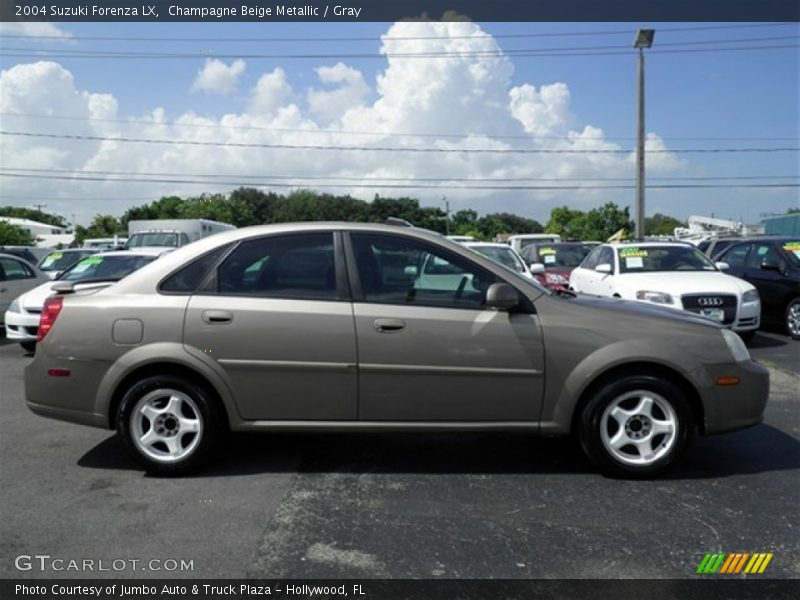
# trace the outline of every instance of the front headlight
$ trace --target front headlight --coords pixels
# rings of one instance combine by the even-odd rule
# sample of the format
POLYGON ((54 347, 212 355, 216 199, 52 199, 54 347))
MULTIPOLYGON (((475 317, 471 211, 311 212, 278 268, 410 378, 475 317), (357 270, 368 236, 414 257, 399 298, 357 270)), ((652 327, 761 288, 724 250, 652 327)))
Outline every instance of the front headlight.
POLYGON ((20 309, 19 299, 15 299, 10 305, 8 309, 7 308, 8 312, 13 312, 17 313, 21 312, 20 309))
POLYGON ((748 291, 743 294, 742 299, 742 304, 747 303, 758 302, 760 299, 757 289, 753 289, 748 291))
POLYGON ((638 300, 662 304, 674 304, 673 297, 669 294, 661 292, 641 290, 636 292, 636 299, 638 300))
POLYGON ((546 273, 545 275, 546 279, 549 283, 563 285, 568 285, 569 281, 567 278, 562 275, 555 273, 546 273))
POLYGON ((734 358, 738 362, 742 362, 750 360, 750 355, 746 346, 739 335, 732 331, 727 329, 722 329, 721 331, 722 335, 734 358))

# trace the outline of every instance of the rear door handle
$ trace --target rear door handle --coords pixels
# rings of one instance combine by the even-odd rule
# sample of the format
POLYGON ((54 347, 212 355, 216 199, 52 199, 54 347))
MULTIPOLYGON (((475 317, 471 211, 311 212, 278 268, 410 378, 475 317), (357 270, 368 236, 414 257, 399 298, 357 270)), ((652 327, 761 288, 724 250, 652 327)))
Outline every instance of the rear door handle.
POLYGON ((222 310, 207 310, 202 313, 202 320, 210 324, 219 324, 230 323, 233 319, 233 315, 231 312, 222 310))
POLYGON ((392 333, 401 331, 405 329, 406 325, 404 321, 397 319, 376 319, 374 322, 374 326, 377 331, 381 333, 392 333))

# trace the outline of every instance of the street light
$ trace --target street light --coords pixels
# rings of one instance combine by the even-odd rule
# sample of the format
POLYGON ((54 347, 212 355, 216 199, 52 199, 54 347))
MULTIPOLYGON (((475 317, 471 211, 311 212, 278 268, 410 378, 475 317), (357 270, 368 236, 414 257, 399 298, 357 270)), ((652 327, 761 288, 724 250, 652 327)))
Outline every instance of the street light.
POLYGON ((638 64, 638 108, 637 117, 636 180, 635 238, 643 241, 645 233, 645 209, 644 172, 645 168, 644 139, 645 124, 644 105, 644 56, 643 49, 652 47, 655 30, 651 29, 641 29, 637 31, 633 47, 639 49, 638 64))

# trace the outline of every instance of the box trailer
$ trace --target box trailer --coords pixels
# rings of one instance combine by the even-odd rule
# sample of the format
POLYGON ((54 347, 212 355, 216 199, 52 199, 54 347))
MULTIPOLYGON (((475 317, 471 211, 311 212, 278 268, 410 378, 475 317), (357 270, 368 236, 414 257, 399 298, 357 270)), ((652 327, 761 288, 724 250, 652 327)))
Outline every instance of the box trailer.
POLYGON ((128 235, 127 248, 156 247, 177 248, 207 236, 236 228, 232 225, 205 219, 162 219, 160 220, 133 220, 128 223, 128 235))

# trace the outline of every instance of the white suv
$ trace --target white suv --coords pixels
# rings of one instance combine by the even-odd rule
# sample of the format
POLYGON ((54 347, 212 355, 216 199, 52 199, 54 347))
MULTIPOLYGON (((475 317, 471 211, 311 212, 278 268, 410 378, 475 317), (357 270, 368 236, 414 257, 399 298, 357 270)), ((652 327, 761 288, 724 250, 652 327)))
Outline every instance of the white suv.
POLYGON ((603 244, 594 249, 570 275, 570 290, 600 296, 609 296, 655 304, 674 309, 682 309, 705 316, 735 330, 743 337, 750 337, 760 326, 761 303, 757 290, 749 282, 720 272, 728 267, 725 263, 713 263, 691 244, 650 242, 643 243, 603 244))

